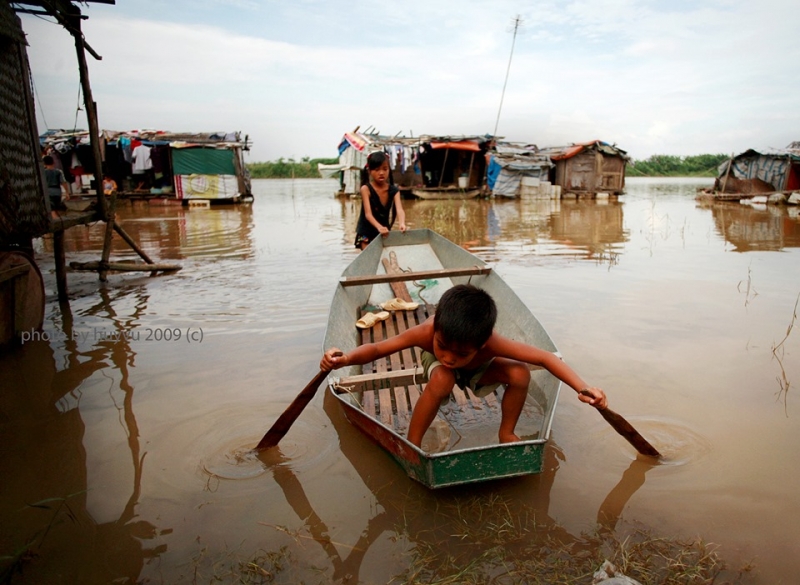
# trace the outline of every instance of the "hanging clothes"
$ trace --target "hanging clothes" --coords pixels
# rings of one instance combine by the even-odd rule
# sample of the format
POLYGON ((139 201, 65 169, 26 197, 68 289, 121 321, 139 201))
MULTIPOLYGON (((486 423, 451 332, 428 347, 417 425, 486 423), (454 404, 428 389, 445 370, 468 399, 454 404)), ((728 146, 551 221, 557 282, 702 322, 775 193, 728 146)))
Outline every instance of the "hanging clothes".
POLYGON ((132 170, 133 174, 143 174, 152 168, 152 162, 150 154, 151 148, 143 144, 141 144, 132 151, 132 170))

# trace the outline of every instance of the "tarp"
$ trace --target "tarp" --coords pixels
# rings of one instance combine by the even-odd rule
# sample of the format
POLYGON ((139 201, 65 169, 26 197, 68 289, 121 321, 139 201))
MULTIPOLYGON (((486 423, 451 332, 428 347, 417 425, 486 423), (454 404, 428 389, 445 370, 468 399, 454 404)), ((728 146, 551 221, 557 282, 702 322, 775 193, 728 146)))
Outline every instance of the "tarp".
POLYGON ((506 156, 492 155, 487 171, 487 185, 494 195, 499 196, 514 197, 519 196, 521 180, 524 176, 544 180, 548 178, 549 168, 553 166, 547 157, 530 153, 524 155, 506 156))
POLYGON ((476 152, 480 152, 480 146, 476 142, 470 141, 460 141, 456 142, 431 142, 431 149, 440 149, 444 148, 476 152))
POLYGON ((779 190, 787 188, 787 177, 793 163, 800 162, 800 156, 788 150, 780 150, 772 152, 760 152, 756 150, 750 149, 734 157, 730 173, 728 173, 728 165, 731 161, 727 160, 718 167, 719 177, 730 176, 736 179, 760 179, 772 185, 773 189, 779 190))
POLYGON ((236 175, 219 175, 192 174, 188 175, 178 175, 174 176, 176 197, 179 199, 226 199, 238 197, 240 194, 238 188, 238 181, 236 175))
POLYGON ((589 149, 594 148, 605 154, 613 156, 619 156, 627 160, 629 158, 624 150, 619 149, 615 146, 599 140, 595 140, 587 142, 574 144, 567 147, 552 147, 544 149, 553 161, 564 160, 571 158, 584 151, 589 149))
POLYGON ((318 171, 322 178, 332 178, 347 168, 342 164, 328 164, 318 163, 318 171))
POLYGON ((203 148, 181 148, 179 149, 171 149, 174 175, 190 175, 194 174, 211 175, 236 175, 234 160, 234 151, 229 149, 203 148))

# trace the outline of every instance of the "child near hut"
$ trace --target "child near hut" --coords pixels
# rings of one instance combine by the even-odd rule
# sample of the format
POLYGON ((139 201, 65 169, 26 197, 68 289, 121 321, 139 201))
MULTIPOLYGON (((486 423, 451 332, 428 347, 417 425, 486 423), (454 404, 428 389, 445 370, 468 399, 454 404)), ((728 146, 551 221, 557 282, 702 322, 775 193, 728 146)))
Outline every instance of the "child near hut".
POLYGON ((553 353, 501 336, 494 331, 497 314, 495 302, 488 293, 472 285, 456 285, 443 294, 433 317, 397 335, 376 343, 364 344, 345 354, 337 355, 338 349, 332 348, 325 352, 319 366, 326 371, 350 365, 364 364, 414 346, 423 349, 421 359, 427 387, 418 400, 412 414, 407 435, 408 441, 419 447, 426 431, 433 421, 441 402, 449 396, 455 384, 462 388, 468 387, 478 396, 487 395, 502 384, 506 387, 502 400, 500 428, 498 434, 500 443, 519 441, 515 428, 525 402, 530 376, 529 364, 542 367, 578 392, 578 400, 602 410, 608 405, 606 395, 600 388, 589 387, 578 374, 553 353))
POLYGON ((395 220, 395 215, 399 222, 399 228, 401 232, 406 232, 405 215, 399 190, 390 180, 390 169, 388 159, 384 152, 372 152, 367 159, 368 180, 361 187, 362 206, 356 230, 355 247, 363 249, 378 235, 385 237, 389 232, 395 220))
POLYGON ((64 209, 63 201, 69 200, 69 186, 62 171, 55 167, 55 161, 51 155, 45 155, 42 160, 45 168, 44 174, 51 206, 51 212, 64 209))

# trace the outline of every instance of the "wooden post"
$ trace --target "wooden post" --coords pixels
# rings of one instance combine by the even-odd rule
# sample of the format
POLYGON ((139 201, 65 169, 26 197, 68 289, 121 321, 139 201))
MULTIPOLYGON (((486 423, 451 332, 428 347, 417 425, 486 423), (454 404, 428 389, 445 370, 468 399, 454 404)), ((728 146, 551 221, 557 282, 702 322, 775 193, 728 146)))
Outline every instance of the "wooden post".
POLYGON ((438 187, 441 187, 447 160, 450 148, 446 148, 445 151, 445 155, 439 181, 438 187))
POLYGON ((64 230, 53 231, 54 254, 56 273, 56 279, 58 298, 61 302, 68 300, 68 293, 65 258, 64 230))
POLYGON ((125 232, 121 226, 114 219, 113 224, 113 228, 123 239, 145 262, 149 264, 154 264, 154 262, 136 243, 127 232, 125 232))
POLYGON ((734 155, 732 154, 730 159, 729 159, 727 168, 726 169, 726 173, 721 188, 721 192, 725 194, 725 189, 727 182, 728 177, 732 166, 733 162, 734 155))
POLYGON ((81 14, 79 9, 73 5, 70 5, 75 9, 70 11, 69 23, 71 27, 70 31, 75 39, 75 43, 81 84, 88 126, 94 161, 94 172, 97 202, 104 220, 108 222, 110 218, 109 213, 114 213, 109 208, 108 203, 105 199, 102 187, 103 176, 102 155, 99 142, 100 136, 95 103, 93 99, 85 53, 85 44, 81 30, 81 14))
POLYGON ((109 261, 115 222, 116 193, 113 193, 109 205, 108 217, 106 220, 106 229, 101 259, 98 272, 100 281, 107 282, 107 271, 106 267, 109 261))

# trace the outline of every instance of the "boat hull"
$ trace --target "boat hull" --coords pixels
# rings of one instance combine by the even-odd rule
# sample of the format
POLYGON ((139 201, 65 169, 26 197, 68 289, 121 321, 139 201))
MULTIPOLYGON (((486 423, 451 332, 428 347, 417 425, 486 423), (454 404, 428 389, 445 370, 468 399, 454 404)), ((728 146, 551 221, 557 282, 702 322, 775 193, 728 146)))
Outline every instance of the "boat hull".
MULTIPOLYGON (((550 431, 561 382, 544 369, 533 369, 526 408, 529 418, 519 443, 501 444, 497 442, 501 396, 481 398, 455 388, 454 395, 460 396, 439 413, 459 437, 439 451, 423 450, 407 441, 405 432, 416 396, 424 390, 416 352, 409 351, 400 359, 376 367, 349 366, 331 373, 327 390, 339 403, 347 420, 392 457, 411 477, 431 489, 542 472, 543 453, 550 431)), ((364 334, 354 326, 361 311, 396 296, 384 260, 394 257, 401 269, 426 276, 420 281, 408 280, 411 296, 422 305, 417 319, 410 314, 394 315, 373 335, 382 336, 396 334, 427 317, 422 307, 433 309, 444 291, 456 284, 469 282, 491 293, 498 307, 497 329, 501 334, 556 353, 554 344, 539 322, 505 282, 481 260, 430 230, 414 230, 406 233, 391 232, 388 237, 376 239, 345 270, 334 294, 324 347, 337 347, 348 352, 365 341, 364 334)))

